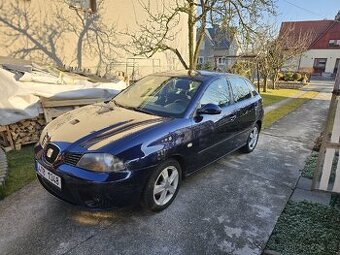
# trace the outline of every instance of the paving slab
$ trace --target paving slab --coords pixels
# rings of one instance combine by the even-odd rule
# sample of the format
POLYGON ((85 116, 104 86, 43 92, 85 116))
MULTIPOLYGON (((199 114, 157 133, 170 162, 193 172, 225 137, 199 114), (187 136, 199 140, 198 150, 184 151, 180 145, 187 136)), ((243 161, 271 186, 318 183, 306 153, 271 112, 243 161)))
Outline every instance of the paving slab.
POLYGON ((297 202, 306 201, 314 203, 317 203, 329 206, 331 198, 331 194, 329 193, 322 192, 318 191, 313 191, 296 188, 293 193, 291 197, 291 200, 297 202))
POLYGON ((106 211, 92 211, 72 206, 57 200, 48 194, 36 181, 0 202, 0 254, 149 254, 261 254, 280 214, 284 208, 297 181, 313 140, 320 133, 322 124, 326 116, 328 102, 324 100, 313 100, 300 107, 294 114, 294 118, 288 115, 262 134, 258 147, 253 153, 247 155, 235 153, 220 160, 184 181, 177 198, 167 210, 159 213, 153 213, 137 208, 106 211))
POLYGON ((310 191, 311 191, 312 185, 312 179, 306 178, 301 176, 298 181, 297 186, 296 184, 296 188, 305 190, 310 191))

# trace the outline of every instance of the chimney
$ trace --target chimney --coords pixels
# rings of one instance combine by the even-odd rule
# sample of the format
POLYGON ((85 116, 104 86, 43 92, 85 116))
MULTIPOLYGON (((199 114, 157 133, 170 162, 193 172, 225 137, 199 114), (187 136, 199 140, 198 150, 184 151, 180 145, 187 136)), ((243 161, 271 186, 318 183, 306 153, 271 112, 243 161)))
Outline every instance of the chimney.
POLYGON ((340 21, 340 11, 338 11, 337 16, 336 14, 335 19, 336 21, 340 21))

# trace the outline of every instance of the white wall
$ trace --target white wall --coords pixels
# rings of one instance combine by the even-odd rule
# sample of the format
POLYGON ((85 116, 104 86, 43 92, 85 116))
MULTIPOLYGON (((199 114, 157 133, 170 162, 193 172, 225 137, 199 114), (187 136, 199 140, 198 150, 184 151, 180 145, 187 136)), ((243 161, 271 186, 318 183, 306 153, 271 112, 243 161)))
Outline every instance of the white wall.
POLYGON ((335 67, 335 63, 337 58, 340 58, 340 50, 338 49, 311 49, 313 50, 309 50, 301 56, 300 68, 312 68, 314 64, 314 59, 317 58, 327 58, 326 68, 325 72, 333 73, 334 67, 335 67))
MULTIPOLYGON (((130 32, 139 30, 139 24, 147 24, 147 14, 140 6, 137 0, 105 0, 103 9, 100 13, 104 21, 107 26, 113 26, 116 33, 115 39, 117 47, 111 51, 111 56, 114 66, 111 68, 115 71, 126 71, 131 75, 132 71, 137 78, 153 72, 157 72, 178 69, 183 69, 183 67, 174 53, 168 51, 156 54, 151 58, 140 57, 136 59, 132 59, 133 55, 124 50, 123 46, 129 43, 130 39, 122 35, 129 29, 130 32)), ((76 12, 70 9, 64 1, 46 0, 36 0, 34 1, 22 1, 22 6, 28 8, 28 12, 31 16, 29 22, 35 25, 30 28, 31 33, 42 34, 43 28, 50 24, 57 24, 58 18, 56 12, 70 18, 71 23, 76 22, 76 12), (75 20, 71 20, 73 16, 75 20)), ((17 37, 10 36, 13 32, 11 27, 0 24, 0 56, 13 56, 13 52, 20 50, 24 50, 32 47, 32 44, 23 33, 17 37), (13 41, 8 48, 3 46, 13 41)), ((76 66, 76 60, 77 38, 74 33, 68 32, 64 32, 53 46, 58 56, 66 66, 76 66)), ((171 46, 178 49, 186 61, 188 58, 188 41, 187 16, 182 15, 179 24, 174 28, 175 32, 175 37, 173 42, 171 42, 171 46)), ((98 59, 95 53, 91 54, 84 49, 83 58, 83 67, 92 71, 97 69, 98 59)), ((25 58, 40 62, 52 62, 51 58, 49 57, 40 50, 37 50, 25 58)), ((173 0, 154 0, 150 2, 152 10, 155 11, 164 3, 172 4, 173 0)), ((6 0, 4 6, 0 11, 0 15, 8 10, 11 3, 16 3, 16 0, 6 0)), ((38 41, 42 44, 41 40, 38 41)))

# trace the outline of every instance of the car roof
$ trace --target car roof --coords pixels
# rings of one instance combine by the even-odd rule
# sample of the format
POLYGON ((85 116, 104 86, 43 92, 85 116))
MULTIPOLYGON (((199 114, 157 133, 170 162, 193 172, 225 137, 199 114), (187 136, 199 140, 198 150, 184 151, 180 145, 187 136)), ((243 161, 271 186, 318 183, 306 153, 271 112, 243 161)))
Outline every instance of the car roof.
POLYGON ((192 71, 191 75, 188 70, 184 70, 182 71, 178 71, 164 72, 153 74, 151 75, 160 76, 178 77, 183 78, 191 78, 200 81, 208 81, 213 79, 217 77, 231 77, 233 76, 240 77, 240 76, 233 74, 229 73, 225 73, 208 71, 200 71, 202 70, 196 71, 192 71))

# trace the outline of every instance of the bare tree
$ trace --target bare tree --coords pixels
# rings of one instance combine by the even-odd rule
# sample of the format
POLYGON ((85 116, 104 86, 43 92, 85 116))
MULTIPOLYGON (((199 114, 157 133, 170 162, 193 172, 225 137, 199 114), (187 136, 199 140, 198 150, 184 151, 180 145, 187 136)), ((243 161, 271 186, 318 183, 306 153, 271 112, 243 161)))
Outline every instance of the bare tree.
POLYGON ((71 13, 64 10, 69 7, 65 0, 61 0, 54 2, 51 1, 48 11, 44 12, 38 10, 30 11, 30 3, 17 0, 8 2, 4 0, 0 0, 0 28, 5 35, 2 45, 8 48, 11 56, 23 58, 28 57, 34 59, 38 58, 44 62, 52 62, 59 66, 66 65, 63 52, 65 47, 74 47, 74 60, 79 69, 83 68, 83 62, 85 56, 91 57, 98 60, 97 67, 97 71, 108 66, 113 60, 115 44, 114 45, 115 31, 114 26, 109 26, 105 24, 102 18, 103 6, 103 0, 98 1, 98 11, 93 14, 89 14, 76 10, 71 13), (66 36, 76 38, 76 43, 66 45, 66 36), (18 41, 19 39, 23 46, 18 49, 13 49, 12 44, 18 41))
POLYGON ((258 35, 258 39, 261 43, 256 49, 258 68, 260 74, 263 81, 263 92, 266 92, 267 90, 268 79, 271 79, 272 84, 272 88, 275 89, 278 78, 279 73, 282 68, 288 65, 291 60, 296 58, 300 56, 307 50, 312 41, 312 31, 300 31, 296 32, 293 26, 282 28, 278 36, 274 29, 270 28, 264 31, 258 35), (291 32, 294 31, 294 34, 291 32))
POLYGON ((256 31, 257 26, 259 25, 258 18, 263 12, 274 13, 273 0, 181 0, 177 0, 171 5, 167 5, 163 0, 161 8, 153 12, 151 9, 151 0, 138 0, 139 4, 145 11, 148 17, 148 21, 140 25, 140 30, 134 33, 126 32, 131 37, 132 41, 131 46, 135 46, 133 53, 136 55, 143 55, 147 57, 152 57, 155 53, 169 50, 175 53, 185 68, 191 70, 196 69, 197 61, 199 53, 205 34, 206 27, 209 25, 218 24, 226 29, 233 29, 237 27, 242 30, 241 34, 249 36, 256 31), (172 45, 177 32, 176 29, 182 15, 187 18, 187 24, 188 32, 187 36, 188 42, 188 64, 185 60, 184 56, 172 45))
POLYGON ((306 51, 312 42, 313 34, 312 30, 294 32, 294 36, 291 32, 296 30, 293 25, 291 25, 281 30, 279 35, 273 40, 269 43, 268 52, 268 60, 270 67, 271 65, 272 73, 271 77, 272 83, 272 88, 275 89, 277 80, 278 80, 279 71, 288 64, 291 60, 300 56, 306 51))

